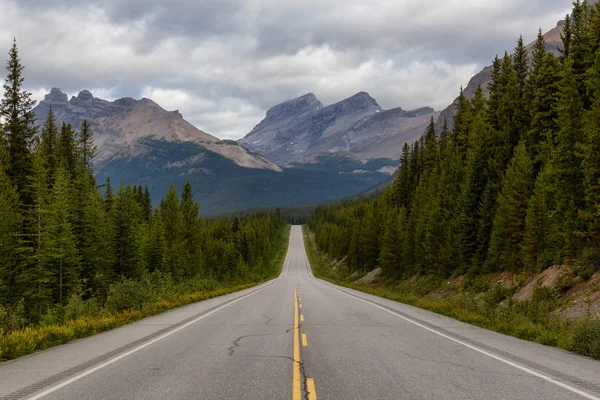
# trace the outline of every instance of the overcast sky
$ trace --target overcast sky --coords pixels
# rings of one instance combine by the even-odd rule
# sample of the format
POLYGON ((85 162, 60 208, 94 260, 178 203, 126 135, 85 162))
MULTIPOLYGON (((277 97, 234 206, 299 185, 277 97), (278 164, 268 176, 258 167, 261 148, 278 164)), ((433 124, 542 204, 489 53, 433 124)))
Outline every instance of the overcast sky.
POLYGON ((4 66, 13 35, 17 41, 25 68, 26 86, 39 101, 54 86, 71 95, 88 88, 98 98, 113 99, 124 97, 149 97, 168 110, 179 109, 187 119, 198 127, 221 138, 240 138, 260 121, 268 107, 312 91, 326 106, 361 91, 368 91, 383 108, 401 107, 408 109, 426 106, 442 109, 456 97, 459 89, 497 54, 512 49, 520 33, 527 42, 534 40, 538 28, 548 31, 570 10, 570 0, 359 0, 86 0, 0 0, 0 61, 4 66))

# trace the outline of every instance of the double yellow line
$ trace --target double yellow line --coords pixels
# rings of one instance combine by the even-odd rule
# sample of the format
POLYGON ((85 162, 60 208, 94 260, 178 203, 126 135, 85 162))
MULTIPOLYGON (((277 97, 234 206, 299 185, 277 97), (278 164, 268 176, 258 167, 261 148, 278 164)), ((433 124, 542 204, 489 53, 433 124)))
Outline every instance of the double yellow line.
MULTIPOLYGON (((294 294, 294 336, 293 343, 294 347, 293 352, 293 370, 292 393, 293 400, 302 400, 302 390, 301 363, 300 346, 299 321, 298 323, 300 312, 301 306, 299 303, 299 296, 298 289, 295 289, 294 294)), ((308 400, 317 400, 316 391, 314 381, 312 378, 307 378, 306 381, 308 396, 308 400)), ((303 346, 308 346, 307 341, 306 334, 302 334, 302 340, 303 346)), ((304 321, 303 315, 299 318, 304 321)))

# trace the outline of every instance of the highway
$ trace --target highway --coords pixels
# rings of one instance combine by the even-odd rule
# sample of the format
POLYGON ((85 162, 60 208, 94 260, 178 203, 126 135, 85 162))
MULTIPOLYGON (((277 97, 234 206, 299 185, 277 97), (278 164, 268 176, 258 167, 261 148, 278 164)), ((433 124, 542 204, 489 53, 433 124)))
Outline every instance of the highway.
POLYGON ((515 399, 540 400, 569 399, 600 399, 600 362, 559 350, 495 333, 426 311, 338 286, 316 279, 310 270, 304 247, 301 227, 293 226, 282 274, 276 279, 250 289, 197 303, 101 334, 18 359, 0 364, 0 399, 98 400, 103 399, 391 399, 515 399))

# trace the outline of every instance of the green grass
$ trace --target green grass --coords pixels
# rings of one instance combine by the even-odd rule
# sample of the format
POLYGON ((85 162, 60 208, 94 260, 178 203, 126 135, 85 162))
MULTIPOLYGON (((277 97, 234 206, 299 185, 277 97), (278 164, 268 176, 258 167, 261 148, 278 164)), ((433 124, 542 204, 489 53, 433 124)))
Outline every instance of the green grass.
POLYGON ((546 345, 557 347, 600 360, 600 320, 596 317, 588 317, 575 321, 563 320, 553 311, 557 309, 556 293, 552 289, 540 288, 535 290, 531 299, 526 301, 519 301, 511 299, 515 289, 496 285, 482 284, 483 279, 475 280, 467 284, 453 285, 436 277, 424 276, 402 281, 381 280, 374 284, 363 284, 352 281, 347 271, 332 271, 329 267, 333 260, 318 249, 307 227, 303 226, 306 249, 314 275, 329 282, 438 313, 464 322, 505 334, 546 345))
MULTIPOLYGON (((60 309, 56 316, 51 312, 41 324, 5 333, 0 336, 0 360, 9 360, 115 328, 176 308, 200 301, 227 294, 252 287, 278 276, 282 269, 289 241, 290 226, 288 226, 277 251, 271 262, 272 273, 269 277, 262 279, 252 279, 247 282, 233 282, 229 284, 223 284, 208 280, 200 280, 194 285, 186 284, 188 292, 182 292, 183 288, 169 288, 160 298, 149 301, 142 301, 138 306, 124 310, 118 310, 108 305, 101 307, 97 305, 93 299, 86 301, 77 296, 73 297, 66 306, 60 309)), ((154 284, 153 289, 162 286, 154 284)))

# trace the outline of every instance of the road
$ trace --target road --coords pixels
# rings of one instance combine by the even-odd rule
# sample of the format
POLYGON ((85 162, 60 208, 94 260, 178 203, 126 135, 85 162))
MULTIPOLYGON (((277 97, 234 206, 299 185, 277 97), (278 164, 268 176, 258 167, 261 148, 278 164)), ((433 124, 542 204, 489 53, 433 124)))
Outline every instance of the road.
POLYGON ((409 306, 333 285, 315 278, 309 268, 300 227, 294 225, 281 277, 254 288, 198 303, 88 338, 5 363, 0 364, 0 399, 38 398, 63 400, 108 399, 460 399, 517 399, 540 400, 567 399, 600 399, 600 363, 580 356, 492 332, 409 306))

